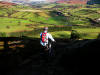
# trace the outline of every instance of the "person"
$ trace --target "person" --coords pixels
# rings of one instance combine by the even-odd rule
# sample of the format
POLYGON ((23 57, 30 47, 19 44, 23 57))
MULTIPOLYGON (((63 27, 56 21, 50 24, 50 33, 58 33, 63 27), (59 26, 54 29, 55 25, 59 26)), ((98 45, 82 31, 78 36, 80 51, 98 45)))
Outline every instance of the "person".
POLYGON ((47 50, 49 50, 49 39, 53 42, 57 42, 55 40, 49 32, 48 34, 48 27, 44 27, 43 32, 40 33, 40 39, 41 37, 40 43, 42 48, 42 52, 52 52, 47 50))

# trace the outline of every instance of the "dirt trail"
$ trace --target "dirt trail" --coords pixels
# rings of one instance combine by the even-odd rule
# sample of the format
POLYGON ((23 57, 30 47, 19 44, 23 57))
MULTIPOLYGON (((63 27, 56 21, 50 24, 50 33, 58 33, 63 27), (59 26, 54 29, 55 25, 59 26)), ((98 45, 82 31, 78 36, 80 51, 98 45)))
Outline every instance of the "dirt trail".
MULTIPOLYGON (((59 55, 57 54, 61 51, 58 51, 62 49, 66 46, 66 43, 62 42, 57 42, 59 43, 53 45, 55 46, 53 47, 55 51, 55 56, 51 57, 48 57, 47 55, 47 59, 43 58, 41 58, 40 52, 37 52, 37 53, 29 57, 29 58, 22 62, 23 63, 21 63, 17 65, 19 66, 14 69, 10 70, 7 72, 6 71, 7 75, 52 75, 54 73, 54 69, 57 68, 53 66, 55 65, 57 61, 55 61, 57 56, 59 55), (57 51, 56 53, 56 49, 57 47, 57 51)), ((39 51, 38 48, 36 49, 39 51)))
MULTIPOLYGON (((68 40, 64 40, 60 39, 59 41, 58 39, 56 44, 54 44, 53 48, 55 51, 55 55, 52 57, 47 57, 48 61, 46 59, 42 58, 41 57, 39 50, 40 50, 39 47, 38 43, 35 43, 40 41, 38 40, 30 40, 26 42, 28 43, 26 48, 25 49, 29 48, 28 49, 28 50, 33 49, 31 50, 36 50, 37 52, 31 55, 29 58, 22 62, 18 64, 19 65, 15 68, 12 68, 12 70, 7 69, 7 70, 5 69, 6 72, 5 75, 80 75, 85 74, 88 69, 91 69, 92 72, 94 69, 93 67, 88 67, 90 62, 93 64, 92 62, 90 61, 94 61, 93 60, 98 61, 96 60, 95 59, 97 58, 96 55, 100 54, 99 53, 97 49, 95 48, 99 48, 100 50, 99 43, 100 45, 100 40, 74 40, 72 41, 68 40), (92 58, 92 60, 91 60, 90 56, 91 57, 96 57, 96 58, 92 58), (93 56, 91 55, 93 54, 96 56, 93 56), (95 53, 94 50, 91 49, 95 49, 95 53)), ((26 55, 28 53, 27 51, 26 55)), ((93 66, 95 65, 93 65, 91 65, 93 66)))

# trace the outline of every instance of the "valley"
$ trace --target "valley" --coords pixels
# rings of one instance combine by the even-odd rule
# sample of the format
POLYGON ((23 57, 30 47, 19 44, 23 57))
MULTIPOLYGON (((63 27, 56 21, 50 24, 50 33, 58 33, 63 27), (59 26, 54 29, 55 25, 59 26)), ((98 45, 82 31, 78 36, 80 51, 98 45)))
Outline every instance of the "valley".
MULTIPOLYGON (((34 30, 36 33, 36 30, 41 29, 45 26, 59 28, 59 33, 61 30, 62 35, 64 35, 65 37, 62 38, 66 38, 70 38, 71 30, 75 30, 79 32, 82 36, 81 39, 94 39, 96 38, 99 34, 100 32, 99 27, 100 29, 100 22, 99 17, 100 19, 100 15, 99 10, 100 12, 99 4, 93 5, 81 5, 77 4, 77 5, 64 4, 50 3, 52 4, 47 4, 33 5, 30 7, 31 6, 19 5, 13 5, 9 7, 0 7, 0 28, 1 38, 3 33, 4 34, 9 37, 12 36, 18 37, 22 35, 35 38, 39 38, 39 34, 37 30, 37 34, 34 35, 34 30), (62 27, 67 27, 71 29, 69 30, 62 30, 62 27), (92 32, 89 31, 93 30, 93 33, 95 34, 91 34, 92 32), (83 31, 85 32, 83 33, 80 32, 83 31), (66 36, 67 34, 69 36, 67 37, 66 36), (87 30, 88 29, 89 32, 88 33, 87 30), (14 35, 12 34, 16 34, 16 36, 14 35), (94 35, 96 36, 95 38, 94 37, 94 35), (66 33, 66 34, 64 33, 65 31, 66 33), (84 34, 85 34, 87 35, 85 36, 84 34), (90 35, 92 36, 87 36, 90 35), (81 29, 81 31, 79 30, 81 29), (19 35, 18 33, 19 31, 19 35), (70 31, 70 35, 69 33, 70 31), (98 31, 95 31, 96 30, 98 31)), ((50 30, 50 32, 54 35, 55 39, 56 37, 60 39, 60 34, 55 35, 53 34, 57 32, 55 31, 50 30), (57 37, 58 35, 59 37, 57 37)))
POLYGON ((98 59, 100 54, 99 50, 100 48, 100 7, 99 0, 70 0, 46 0, 51 3, 47 3, 42 0, 40 1, 27 2, 28 0, 22 1, 24 0, 3 0, 5 1, 0 0, 0 75, 83 75, 87 74, 89 75, 94 73, 94 75, 98 74, 100 70, 96 67, 99 67, 99 63, 100 63, 98 59), (47 51, 42 51, 42 48, 40 44, 40 34, 43 30, 44 26, 49 28, 49 34, 50 32, 56 41, 57 42, 48 42, 52 44, 51 48, 52 52, 53 55, 49 56, 50 49, 47 51))

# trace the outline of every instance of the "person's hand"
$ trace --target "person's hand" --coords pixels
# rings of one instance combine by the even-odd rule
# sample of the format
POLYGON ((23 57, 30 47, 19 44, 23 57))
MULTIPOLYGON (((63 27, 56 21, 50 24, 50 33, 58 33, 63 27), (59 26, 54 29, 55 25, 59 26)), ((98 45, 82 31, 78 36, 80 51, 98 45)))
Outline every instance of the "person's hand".
POLYGON ((56 41, 52 41, 55 43, 56 43, 56 41))

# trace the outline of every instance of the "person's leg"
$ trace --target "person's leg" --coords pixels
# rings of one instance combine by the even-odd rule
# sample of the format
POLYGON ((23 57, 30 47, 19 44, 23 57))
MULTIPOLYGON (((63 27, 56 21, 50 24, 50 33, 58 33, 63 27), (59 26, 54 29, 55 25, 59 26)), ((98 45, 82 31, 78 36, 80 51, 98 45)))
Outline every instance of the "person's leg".
POLYGON ((53 56, 53 50, 50 42, 49 44, 49 56, 53 56))
POLYGON ((40 59, 44 59, 44 47, 41 45, 40 55, 40 59))
POLYGON ((48 57, 49 53, 48 46, 47 44, 44 48, 44 52, 45 58, 45 62, 48 63, 48 57))

